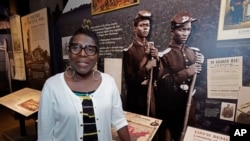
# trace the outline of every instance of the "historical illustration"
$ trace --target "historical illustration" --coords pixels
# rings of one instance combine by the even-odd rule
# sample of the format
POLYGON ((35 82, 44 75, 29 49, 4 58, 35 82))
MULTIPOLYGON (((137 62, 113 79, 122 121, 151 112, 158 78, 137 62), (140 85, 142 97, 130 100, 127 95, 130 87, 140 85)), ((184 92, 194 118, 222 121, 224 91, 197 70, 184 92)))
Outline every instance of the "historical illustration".
POLYGON ((250 33, 249 35, 250 29, 250 24, 249 26, 250 20, 250 1, 248 0, 223 0, 221 1, 220 14, 219 24, 218 35, 218 40, 240 39, 249 38, 250 38, 250 33))
POLYGON ((139 3, 139 0, 104 0, 106 1, 100 0, 92 0, 92 15, 94 15, 110 11, 116 10, 122 8, 123 8, 134 5, 139 3))

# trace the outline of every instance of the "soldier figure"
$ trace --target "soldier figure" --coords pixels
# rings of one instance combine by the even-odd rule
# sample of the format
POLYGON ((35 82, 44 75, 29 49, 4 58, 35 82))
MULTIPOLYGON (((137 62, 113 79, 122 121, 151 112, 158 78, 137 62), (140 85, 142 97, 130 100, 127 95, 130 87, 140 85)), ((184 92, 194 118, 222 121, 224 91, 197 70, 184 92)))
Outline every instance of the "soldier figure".
POLYGON ((147 94, 149 83, 150 75, 150 71, 157 66, 157 62, 159 62, 158 54, 158 50, 154 46, 149 44, 146 38, 149 34, 150 30, 151 18, 151 12, 144 10, 139 11, 134 20, 134 30, 135 36, 132 43, 129 47, 124 49, 123 64, 124 71, 127 90, 126 108, 125 109, 130 112, 136 113, 138 114, 147 115, 147 94))
POLYGON ((159 130, 159 140, 164 141, 179 141, 180 139, 183 126, 189 93, 190 87, 193 77, 196 73, 200 73, 202 69, 202 64, 204 60, 204 56, 200 53, 196 52, 186 45, 186 42, 191 32, 191 26, 192 22, 197 21, 186 11, 181 11, 174 16, 171 20, 171 28, 170 30, 171 40, 165 52, 162 57, 160 57, 161 66, 159 74, 158 85, 157 91, 155 95, 156 107, 156 117, 163 120, 163 122, 159 130))

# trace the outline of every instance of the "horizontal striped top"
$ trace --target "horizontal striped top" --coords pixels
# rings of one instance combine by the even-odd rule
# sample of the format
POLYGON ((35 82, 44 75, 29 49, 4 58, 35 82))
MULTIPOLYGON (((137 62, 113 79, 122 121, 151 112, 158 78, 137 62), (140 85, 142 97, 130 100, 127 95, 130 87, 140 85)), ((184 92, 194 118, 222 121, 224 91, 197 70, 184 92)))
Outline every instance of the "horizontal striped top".
POLYGON ((79 96, 82 101, 83 111, 83 119, 84 127, 83 125, 84 131, 84 135, 83 140, 90 141, 98 141, 97 132, 96 124, 95 120, 95 116, 94 112, 93 103, 89 95, 95 92, 96 91, 86 92, 82 92, 72 91, 78 96, 79 96))

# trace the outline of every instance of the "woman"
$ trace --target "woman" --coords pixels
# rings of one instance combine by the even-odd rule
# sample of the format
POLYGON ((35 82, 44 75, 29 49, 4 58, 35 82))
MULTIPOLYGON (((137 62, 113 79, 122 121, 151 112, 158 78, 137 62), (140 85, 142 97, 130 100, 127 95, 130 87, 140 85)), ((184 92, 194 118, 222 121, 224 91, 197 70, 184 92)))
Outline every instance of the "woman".
POLYGON ((95 65, 98 59, 98 46, 99 42, 97 36, 92 30, 79 28, 71 38, 67 49, 69 53, 70 67, 64 72, 51 77, 45 83, 42 91, 38 116, 38 141, 75 141, 79 140, 92 141, 112 141, 111 124, 118 133, 118 134, 122 141, 129 141, 130 139, 127 127, 128 123, 124 116, 120 97, 118 89, 114 80, 110 75, 94 70, 95 65))

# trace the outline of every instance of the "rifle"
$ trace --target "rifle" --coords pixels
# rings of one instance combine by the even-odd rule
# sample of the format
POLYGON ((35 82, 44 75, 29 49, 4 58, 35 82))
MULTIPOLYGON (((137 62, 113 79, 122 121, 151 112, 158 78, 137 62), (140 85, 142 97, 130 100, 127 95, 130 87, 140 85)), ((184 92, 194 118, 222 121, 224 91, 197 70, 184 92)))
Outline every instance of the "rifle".
MULTIPOLYGON (((184 122, 183 129, 181 135, 181 140, 179 141, 183 141, 187 126, 187 122, 188 122, 189 115, 191 104, 192 97, 194 92, 195 92, 194 89, 195 84, 197 76, 197 73, 195 73, 192 80, 190 87, 188 98, 186 110, 184 122)), ((195 52, 199 52, 200 50, 198 48, 192 47, 188 47, 191 49, 195 51, 195 52)))

